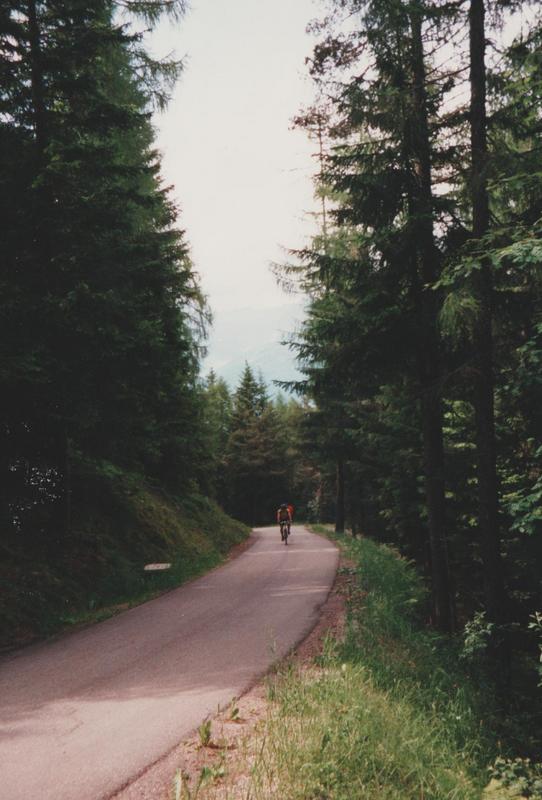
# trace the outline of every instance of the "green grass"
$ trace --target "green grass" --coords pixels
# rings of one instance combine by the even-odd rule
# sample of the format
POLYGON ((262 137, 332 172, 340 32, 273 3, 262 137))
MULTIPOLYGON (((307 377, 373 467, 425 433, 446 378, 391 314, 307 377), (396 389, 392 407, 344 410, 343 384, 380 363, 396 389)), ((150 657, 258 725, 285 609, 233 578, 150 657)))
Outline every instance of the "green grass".
POLYGON ((0 574, 3 590, 0 596, 0 646, 13 646, 55 633, 69 626, 106 619, 126 607, 140 603, 205 572, 221 563, 232 546, 247 537, 249 528, 227 516, 215 503, 195 493, 179 499, 146 485, 139 477, 118 472, 113 476, 85 476, 85 491, 75 503, 72 537, 56 553, 41 542, 1 542, 0 574), (171 570, 159 573, 144 573, 143 566, 150 562, 170 562, 171 570))
MULTIPOLYGON (((428 601, 425 590, 412 565, 400 557, 394 550, 365 539, 356 541, 343 536, 337 540, 354 565, 344 570, 349 580, 347 632, 344 643, 329 642, 315 667, 306 671, 287 664, 269 679, 270 710, 260 739, 249 744, 251 783, 247 796, 254 800, 279 796, 283 800, 468 800, 480 799, 489 780, 488 768, 500 750, 493 732, 494 711, 492 696, 484 695, 463 670, 453 644, 424 627, 422 610, 428 601)), ((219 793, 201 796, 232 797, 226 783, 219 793)))
POLYGON ((493 755, 493 742, 484 730, 490 722, 479 715, 479 698, 457 666, 455 656, 436 635, 421 627, 419 610, 426 601, 424 589, 413 568, 390 549, 367 540, 350 541, 345 549, 355 565, 350 572, 349 611, 346 642, 329 648, 321 660, 321 670, 316 676, 296 674, 280 680, 276 693, 278 706, 270 722, 269 751, 272 764, 281 765, 273 779, 282 785, 278 793, 284 798, 344 800, 351 798, 451 800, 479 798, 487 779, 486 765, 493 755))
POLYGON ((294 675, 282 683, 276 694, 278 709, 268 722, 268 741, 254 775, 257 796, 268 797, 274 791, 282 798, 345 800, 355 798, 402 800, 409 798, 478 798, 486 775, 475 778, 470 750, 456 748, 435 716, 421 712, 411 694, 393 697, 377 687, 369 671, 359 663, 339 662, 337 655, 330 652, 323 665, 321 677, 294 675))

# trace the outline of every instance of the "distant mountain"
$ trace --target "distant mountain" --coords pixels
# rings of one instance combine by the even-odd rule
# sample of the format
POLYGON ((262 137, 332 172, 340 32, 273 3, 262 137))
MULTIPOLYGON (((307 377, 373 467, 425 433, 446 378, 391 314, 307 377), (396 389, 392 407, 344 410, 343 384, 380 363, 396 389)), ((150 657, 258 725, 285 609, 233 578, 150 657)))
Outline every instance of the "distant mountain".
POLYGON ((243 308, 227 311, 215 312, 214 323, 208 343, 208 354, 203 365, 205 374, 212 369, 227 381, 231 388, 235 388, 247 361, 256 372, 261 372, 272 394, 279 390, 272 384, 274 380, 296 380, 302 377, 296 368, 294 354, 280 342, 296 331, 303 318, 303 306, 299 304, 285 304, 278 307, 262 308, 243 308))

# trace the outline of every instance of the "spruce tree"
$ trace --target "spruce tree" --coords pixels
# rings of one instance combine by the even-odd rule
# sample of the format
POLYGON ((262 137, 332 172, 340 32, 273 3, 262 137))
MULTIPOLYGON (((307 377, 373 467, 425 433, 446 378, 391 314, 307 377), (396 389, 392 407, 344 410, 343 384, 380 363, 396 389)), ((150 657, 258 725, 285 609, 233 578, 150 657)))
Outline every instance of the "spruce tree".
POLYGON ((226 453, 232 422, 232 412, 233 400, 228 386, 224 379, 220 378, 211 370, 204 385, 203 394, 203 410, 205 446, 208 462, 204 468, 203 484, 207 489, 208 493, 213 497, 224 507, 228 505, 226 453))
MULTIPOLYGON (((176 226, 176 210, 161 182, 149 114, 154 98, 164 98, 165 84, 160 89, 159 68, 145 54, 139 37, 116 22, 116 5, 109 2, 10 2, 0 19, 3 40, 0 138, 2 143, 2 208, 10 224, 2 230, 2 312, 0 322, 2 345, 9 348, 2 362, 2 431, 8 455, 3 468, 19 475, 21 463, 31 463, 31 472, 21 479, 12 501, 11 517, 21 523, 21 513, 12 510, 34 508, 38 502, 56 506, 58 513, 50 525, 58 541, 70 531, 73 466, 90 459, 96 465, 109 460, 175 488, 184 485, 193 475, 194 446, 195 392, 198 352, 191 311, 203 305, 182 233, 176 226)), ((154 22, 167 10, 180 11, 181 3, 132 3, 132 9, 154 22)), ((178 71, 178 64, 164 65, 166 84, 178 71)))
POLYGON ((251 368, 247 363, 234 396, 231 420, 231 430, 227 449, 226 464, 229 483, 229 509, 233 515, 251 524, 274 522, 274 510, 283 500, 288 488, 287 482, 288 470, 287 437, 282 434, 280 419, 267 395, 267 389, 261 378, 256 378, 251 368))
MULTIPOLYGON (((335 142, 328 157, 324 180, 335 189, 337 201, 330 215, 339 227, 350 231, 340 252, 328 231, 325 252, 315 252, 307 257, 308 269, 322 285, 322 297, 314 302, 330 308, 323 314, 340 314, 335 327, 344 331, 338 348, 330 337, 331 352, 320 363, 333 364, 337 395, 345 386, 344 362, 355 352, 365 351, 357 365, 365 380, 352 375, 354 392, 366 392, 370 383, 367 352, 378 353, 380 375, 385 362, 390 370, 416 375, 424 459, 427 514, 433 578, 435 620, 444 631, 452 627, 452 597, 448 573, 444 473, 441 348, 438 329, 438 297, 431 287, 439 276, 441 257, 435 241, 431 166, 432 146, 430 115, 438 106, 438 96, 429 103, 422 26, 430 19, 434 26, 440 21, 424 4, 390 2, 353 2, 346 4, 360 26, 352 32, 328 36, 315 50, 312 71, 316 78, 332 89, 338 85, 329 130, 335 142), (370 59, 370 68, 359 78, 358 54, 370 59), (373 339, 368 347, 368 328, 373 339)), ((342 507, 344 465, 338 459, 338 508, 342 507)), ((311 359, 318 364, 316 335, 311 338, 311 359)), ((339 513, 338 528, 344 526, 339 513)))

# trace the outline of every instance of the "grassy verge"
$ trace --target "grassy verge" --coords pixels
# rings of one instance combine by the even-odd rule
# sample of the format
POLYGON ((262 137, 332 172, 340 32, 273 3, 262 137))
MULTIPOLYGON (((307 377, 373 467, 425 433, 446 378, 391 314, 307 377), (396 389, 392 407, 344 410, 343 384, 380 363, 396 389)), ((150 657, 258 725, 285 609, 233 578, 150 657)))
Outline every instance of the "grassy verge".
MULTIPOLYGON (((418 609, 425 603, 425 591, 414 570, 392 550, 367 540, 349 542, 345 549, 353 564, 350 574, 348 627, 345 643, 328 648, 317 674, 301 673, 280 679, 276 688, 277 707, 271 719, 269 741, 266 750, 277 771, 272 780, 282 784, 279 795, 290 798, 324 798, 378 798, 382 800, 479 798, 488 781, 486 767, 494 754, 489 714, 481 714, 477 693, 457 667, 454 653, 418 623, 418 609)), ((265 796, 269 787, 264 778, 268 771, 258 770, 260 788, 265 796)))
POLYGON ((247 745, 245 772, 251 776, 242 791, 225 783, 198 791, 198 797, 304 800, 465 800, 524 797, 494 780, 489 789, 488 767, 499 754, 493 700, 465 672, 453 645, 423 626, 421 610, 427 601, 424 588, 413 567, 392 549, 367 540, 340 539, 340 545, 353 566, 344 569, 347 577, 348 618, 345 642, 329 642, 319 662, 309 669, 287 665, 269 680, 270 709, 262 733, 247 745))
POLYGON ((113 476, 85 476, 85 493, 81 492, 75 505, 72 537, 59 548, 52 548, 39 540, 23 545, 16 541, 2 543, 0 578, 4 587, 0 597, 0 646, 13 646, 46 636, 73 625, 100 620, 141 602, 207 571, 221 562, 232 547, 247 537, 249 529, 225 515, 217 505, 196 493, 178 499, 150 487, 138 478, 118 472, 113 476), (159 573, 144 573, 143 566, 150 562, 170 562, 171 570, 159 573))

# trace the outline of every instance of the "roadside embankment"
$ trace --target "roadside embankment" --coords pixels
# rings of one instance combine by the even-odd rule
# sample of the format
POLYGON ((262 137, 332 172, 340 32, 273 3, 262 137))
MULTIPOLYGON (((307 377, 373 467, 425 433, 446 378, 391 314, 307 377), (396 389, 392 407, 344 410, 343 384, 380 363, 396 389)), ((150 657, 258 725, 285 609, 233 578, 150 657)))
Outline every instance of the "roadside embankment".
MULTIPOLYGON (((197 770, 179 768, 176 776, 175 797, 203 800, 280 799, 287 800, 420 800, 469 800, 535 797, 536 767, 524 760, 507 761, 505 756, 515 753, 502 738, 503 723, 490 687, 473 676, 461 661, 459 644, 436 633, 424 625, 427 598, 425 589, 413 566, 393 549, 366 539, 335 538, 344 553, 338 583, 347 605, 345 636, 330 635, 317 657, 308 660, 294 656, 269 677, 259 692, 263 701, 258 720, 242 700, 215 721, 209 738, 215 737, 215 749, 197 770), (247 712, 252 718, 247 732, 233 740, 223 734, 247 712), (525 782, 512 784, 505 765, 526 769, 525 782), (521 786, 531 787, 524 795, 521 786)), ((199 752, 205 751, 204 742, 200 741, 199 752)))
POLYGON ((50 543, 45 535, 23 549, 16 540, 1 542, 0 577, 3 587, 0 597, 0 648, 21 645, 71 626, 103 619, 207 571, 221 562, 233 546, 247 539, 250 529, 226 515, 216 504, 194 492, 180 499, 149 486, 140 478, 117 470, 109 476, 84 476, 84 492, 74 493, 73 520, 70 538, 50 543), (167 562, 172 566, 163 572, 145 573, 143 567, 148 562, 167 562))

